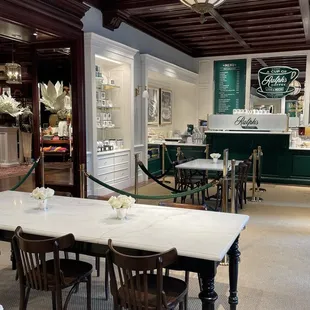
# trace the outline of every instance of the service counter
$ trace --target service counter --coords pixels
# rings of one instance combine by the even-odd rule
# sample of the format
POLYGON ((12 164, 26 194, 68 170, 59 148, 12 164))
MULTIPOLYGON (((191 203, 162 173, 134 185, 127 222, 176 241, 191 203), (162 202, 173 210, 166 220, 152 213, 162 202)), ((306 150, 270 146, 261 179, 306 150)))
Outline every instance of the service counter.
MULTIPOLYGON (((167 152, 165 152, 165 170, 171 166, 169 158, 170 156, 171 161, 177 161, 177 148, 180 147, 186 158, 205 158, 206 145, 204 144, 181 143, 175 142, 155 142, 148 144, 149 150, 153 149, 153 158, 149 151, 149 155, 151 155, 148 161, 148 170, 154 175, 158 175, 162 174, 162 153, 163 155, 162 148, 164 143, 167 148, 167 152), (168 156, 169 153, 169 157, 168 156)), ((172 169, 170 174, 173 172, 172 169)))
POLYGON ((217 152, 222 154, 224 149, 229 148, 229 159, 243 160, 249 157, 258 146, 262 147, 263 154, 262 165, 262 176, 264 182, 284 184, 299 184, 310 185, 310 149, 300 148, 290 148, 290 132, 264 132, 244 131, 240 132, 236 131, 207 131, 207 142, 210 146, 210 153, 217 152))

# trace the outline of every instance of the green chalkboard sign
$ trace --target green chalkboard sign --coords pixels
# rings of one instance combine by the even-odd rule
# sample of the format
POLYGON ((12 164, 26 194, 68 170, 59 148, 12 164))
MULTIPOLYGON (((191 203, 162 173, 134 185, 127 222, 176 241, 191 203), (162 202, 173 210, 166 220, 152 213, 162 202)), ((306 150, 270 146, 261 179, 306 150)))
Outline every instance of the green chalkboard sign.
POLYGON ((232 114, 234 109, 245 109, 245 98, 246 76, 246 60, 240 59, 242 60, 215 61, 214 68, 214 80, 215 84, 214 105, 214 114, 232 114))

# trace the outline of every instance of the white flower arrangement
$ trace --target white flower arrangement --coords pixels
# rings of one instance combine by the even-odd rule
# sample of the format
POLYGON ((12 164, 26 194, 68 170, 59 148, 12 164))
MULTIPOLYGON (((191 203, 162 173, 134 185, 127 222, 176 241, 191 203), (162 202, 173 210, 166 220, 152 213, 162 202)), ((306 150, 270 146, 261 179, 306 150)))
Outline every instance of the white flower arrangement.
POLYGON ((108 201, 108 202, 114 210, 115 209, 122 209, 120 208, 126 209, 130 208, 135 202, 135 199, 129 196, 123 195, 119 195, 118 197, 112 196, 108 201))
POLYGON ((8 114, 12 116, 12 117, 16 117, 21 114, 22 114, 24 110, 25 109, 20 106, 21 103, 16 101, 15 99, 10 96, 4 94, 0 96, 0 113, 8 114))
POLYGON ((41 98, 40 102, 44 104, 46 109, 47 110, 53 113, 56 113, 61 110, 64 109, 65 103, 65 98, 67 94, 63 89, 63 82, 60 83, 58 80, 55 85, 54 85, 50 80, 46 86, 45 82, 40 84, 42 98, 41 98))
POLYGON ((222 156, 221 155, 220 153, 214 153, 210 154, 210 157, 213 159, 218 159, 222 156))
POLYGON ((40 188, 38 187, 32 191, 31 196, 32 197, 38 200, 45 200, 52 197, 54 194, 55 193, 53 189, 49 188, 40 187, 42 188, 40 188))

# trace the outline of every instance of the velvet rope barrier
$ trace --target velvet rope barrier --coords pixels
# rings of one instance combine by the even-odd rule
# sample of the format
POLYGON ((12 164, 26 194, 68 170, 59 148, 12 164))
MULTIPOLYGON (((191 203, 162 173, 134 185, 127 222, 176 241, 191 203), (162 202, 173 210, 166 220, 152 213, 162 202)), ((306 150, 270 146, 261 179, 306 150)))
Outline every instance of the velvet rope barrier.
POLYGON ((138 164, 141 169, 144 173, 158 184, 169 190, 173 192, 179 192, 181 193, 182 191, 177 190, 167 185, 160 181, 149 172, 141 161, 138 161, 138 164))
POLYGON ((31 174, 33 171, 37 166, 40 160, 40 158, 38 158, 34 163, 30 169, 27 173, 21 180, 20 182, 16 184, 12 189, 11 187, 11 191, 14 191, 22 185, 27 179, 31 174))
POLYGON ((160 200, 162 200, 178 198, 194 194, 198 192, 204 191, 209 188, 214 186, 216 183, 216 181, 214 181, 201 187, 199 187, 189 191, 174 194, 166 195, 153 196, 141 195, 137 195, 118 189, 103 182, 102 182, 93 176, 85 172, 86 177, 98 184, 112 191, 122 195, 130 196, 136 199, 160 200))

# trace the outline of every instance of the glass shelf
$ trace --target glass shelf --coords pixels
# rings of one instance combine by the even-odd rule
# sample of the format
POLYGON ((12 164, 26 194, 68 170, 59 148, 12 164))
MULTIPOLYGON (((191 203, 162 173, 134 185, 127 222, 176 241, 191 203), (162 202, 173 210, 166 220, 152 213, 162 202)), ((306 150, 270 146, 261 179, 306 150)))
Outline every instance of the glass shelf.
POLYGON ((101 128, 97 127, 97 129, 101 130, 105 130, 116 129, 121 129, 121 127, 109 127, 101 128))
POLYGON ((101 109, 99 110, 104 109, 121 109, 121 107, 113 106, 114 107, 101 106, 97 106, 97 109, 101 109))

